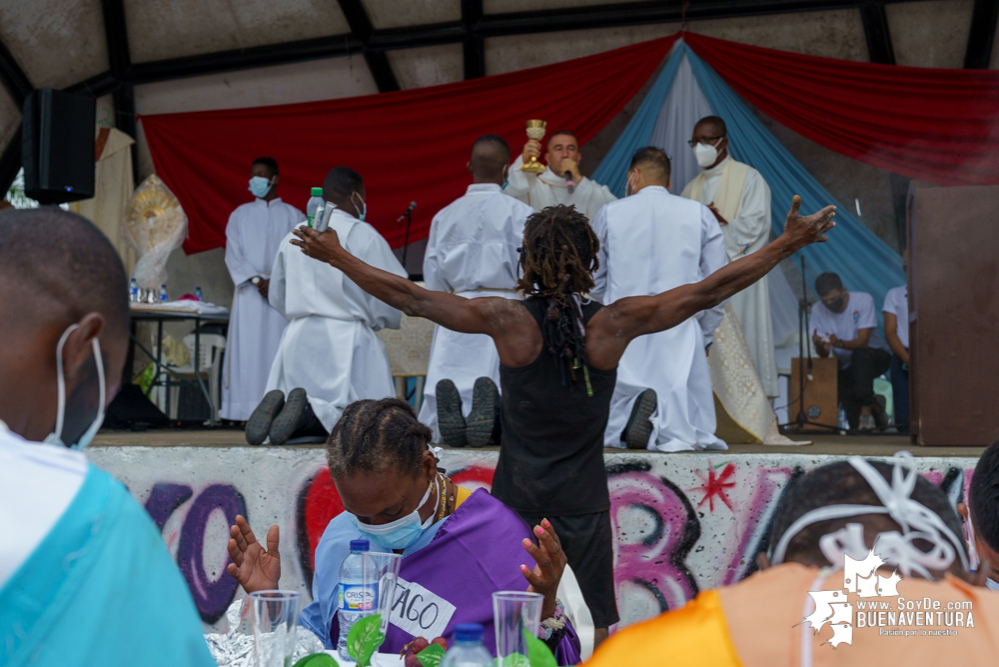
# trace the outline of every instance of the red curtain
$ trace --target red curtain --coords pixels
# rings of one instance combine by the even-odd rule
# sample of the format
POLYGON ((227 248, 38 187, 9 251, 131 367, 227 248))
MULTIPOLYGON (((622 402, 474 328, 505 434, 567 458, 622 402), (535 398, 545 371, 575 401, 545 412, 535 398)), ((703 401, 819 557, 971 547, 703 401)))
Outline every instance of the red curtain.
POLYGON ((282 174, 278 194, 289 203, 304 210, 311 186, 320 186, 330 167, 348 165, 363 175, 367 192, 368 218, 394 248, 403 245, 404 229, 395 221, 413 199, 417 201, 409 242, 427 237, 433 214, 462 194, 470 180, 466 166, 474 139, 491 132, 504 137, 517 155, 526 140, 524 121, 535 117, 548 121, 548 130, 570 129, 584 144, 612 119, 649 79, 676 40, 676 35, 571 61, 500 75, 433 87, 331 101, 231 110, 143 116, 141 120, 157 173, 178 197, 189 218, 189 236, 183 247, 189 254, 225 245, 225 227, 232 209, 252 198, 247 189, 252 159, 266 155, 277 159, 282 174))
POLYGON ((970 185, 999 184, 999 72, 984 70, 952 70, 904 67, 843 61, 802 55, 744 45, 688 33, 683 38, 737 93, 765 114, 794 131, 834 151, 882 169, 944 185, 970 185))

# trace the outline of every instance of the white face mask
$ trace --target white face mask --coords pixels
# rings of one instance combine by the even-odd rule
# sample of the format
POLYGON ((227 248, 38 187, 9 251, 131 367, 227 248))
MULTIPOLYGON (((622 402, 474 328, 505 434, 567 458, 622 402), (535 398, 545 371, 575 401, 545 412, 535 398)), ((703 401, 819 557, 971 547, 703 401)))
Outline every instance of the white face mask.
POLYGON ((260 198, 265 197, 272 187, 271 180, 263 177, 256 176, 249 178, 249 190, 255 197, 260 198))
MULTIPOLYGON (((632 195, 635 191, 632 185, 630 177, 628 177, 626 183, 626 197, 632 195)), ((636 180, 636 186, 637 184, 637 178, 636 180)))
MULTIPOLYGON (((716 147, 709 144, 698 143, 694 148, 695 158, 701 168, 710 168, 718 159, 719 152, 716 147)), ((718 143, 720 144, 722 140, 719 138, 718 143)))
MULTIPOLYGON (((407 548, 417 541, 424 531, 432 525, 434 521, 433 513, 424 523, 420 518, 419 511, 429 500, 432 487, 428 485, 426 493, 414 511, 408 515, 392 522, 379 525, 370 525, 359 522, 355 516, 350 517, 355 527, 371 541, 387 549, 394 550, 407 548)), ((439 480, 436 480, 436 488, 440 494, 439 480)))
POLYGON ((366 202, 357 192, 353 192, 351 196, 351 200, 352 204, 354 204, 356 212, 358 213, 358 218, 360 221, 364 221, 366 216, 366 202), (359 210, 353 198, 356 195, 361 202, 361 207, 359 210))
POLYGON ((91 425, 75 443, 65 443, 62 438, 65 419, 66 403, 66 388, 62 354, 64 345, 69 335, 79 325, 73 324, 64 332, 59 341, 56 352, 57 362, 57 379, 58 403, 56 424, 54 431, 47 436, 43 442, 49 444, 54 444, 80 450, 84 449, 90 444, 100 427, 104 419, 106 395, 106 385, 101 350, 96 336, 92 342, 99 383, 99 406, 97 415, 91 425))

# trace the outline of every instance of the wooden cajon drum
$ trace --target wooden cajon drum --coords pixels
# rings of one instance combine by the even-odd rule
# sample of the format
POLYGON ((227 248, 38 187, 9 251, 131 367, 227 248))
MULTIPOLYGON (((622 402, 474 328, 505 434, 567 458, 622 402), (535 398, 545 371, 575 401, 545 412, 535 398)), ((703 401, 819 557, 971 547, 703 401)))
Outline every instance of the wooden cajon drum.
POLYGON ((801 404, 799 393, 799 376, 803 360, 806 374, 803 400, 808 423, 803 426, 802 431, 820 431, 825 430, 821 425, 834 428, 838 426, 838 369, 835 357, 821 358, 813 357, 811 374, 807 370, 807 359, 792 358, 790 381, 788 387, 789 402, 788 407, 789 428, 797 429, 795 424, 801 404))

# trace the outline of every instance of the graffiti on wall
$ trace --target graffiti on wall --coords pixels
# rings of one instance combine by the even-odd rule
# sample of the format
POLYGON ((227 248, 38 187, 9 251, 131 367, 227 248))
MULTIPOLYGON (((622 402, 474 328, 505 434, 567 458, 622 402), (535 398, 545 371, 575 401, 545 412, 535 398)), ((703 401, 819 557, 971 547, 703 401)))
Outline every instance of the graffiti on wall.
MULTIPOLYGON (((841 457, 792 455, 785 456, 678 453, 667 455, 630 452, 606 455, 614 547, 614 571, 618 605, 623 623, 629 624, 682 605, 703 589, 735 583, 756 570, 756 555, 767 548, 767 532, 781 493, 798 474, 841 457)), ((318 449, 220 448, 96 448, 90 454, 93 461, 123 481, 149 512, 175 558, 206 624, 216 624, 239 591, 238 583, 226 574, 228 529, 238 513, 244 515, 260 535, 272 524, 280 525, 283 570, 281 586, 310 592, 315 550, 330 520, 344 509, 318 449)), ((456 483, 472 489, 490 488, 496 460, 496 452, 447 450, 443 463, 456 483)), ((923 476, 946 491, 953 504, 963 499, 976 460, 957 458, 917 458, 923 476)))

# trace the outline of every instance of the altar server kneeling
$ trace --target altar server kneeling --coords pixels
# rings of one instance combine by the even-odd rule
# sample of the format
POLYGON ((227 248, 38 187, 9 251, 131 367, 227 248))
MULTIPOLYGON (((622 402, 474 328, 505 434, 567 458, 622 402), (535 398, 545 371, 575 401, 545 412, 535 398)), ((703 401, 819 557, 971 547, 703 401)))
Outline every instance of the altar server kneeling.
MULTIPOLYGON (((497 135, 486 135, 476 140, 468 167, 474 181, 464 195, 440 211, 432 222, 424 263, 424 278, 427 289, 451 292, 467 298, 494 296, 515 300, 520 248, 526 219, 535 212, 530 206, 502 192, 501 186, 507 177, 510 153, 507 143, 497 135)), ((419 419, 434 431, 435 441, 452 446, 499 444, 494 429, 498 412, 499 356, 492 338, 482 334, 462 334, 436 325, 430 356, 424 400, 419 419)))
MULTIPOLYGON (((348 404, 363 398, 378 399, 396 394, 384 345, 375 332, 382 328, 399 329, 402 313, 365 293, 338 269, 312 261, 288 242, 294 237, 290 233, 283 241, 274 262, 269 290, 269 303, 290 322, 283 335, 267 381, 267 393, 246 424, 247 443, 258 446, 269 437, 271 445, 281 445, 293 437, 325 438, 348 404)), ((337 232, 355 255, 367 263, 401 277, 408 276, 383 237, 365 220, 366 194, 361 175, 349 168, 340 166, 330 170, 323 184, 323 197, 334 210, 327 214, 328 228, 337 232)))
MULTIPOLYGON (((664 152, 651 146, 636 151, 628 172, 627 197, 604 206, 592 225, 600 242, 599 267, 595 275, 594 297, 608 304, 626 297, 654 295, 683 285, 701 281, 728 263, 723 234, 713 214, 702 204, 669 194, 670 162, 664 152)), ((723 317, 722 305, 702 312, 671 329, 634 340, 621 358, 605 438, 605 446, 672 451, 728 448, 715 434, 716 420, 710 373, 705 349, 711 345, 714 331, 723 317)))

